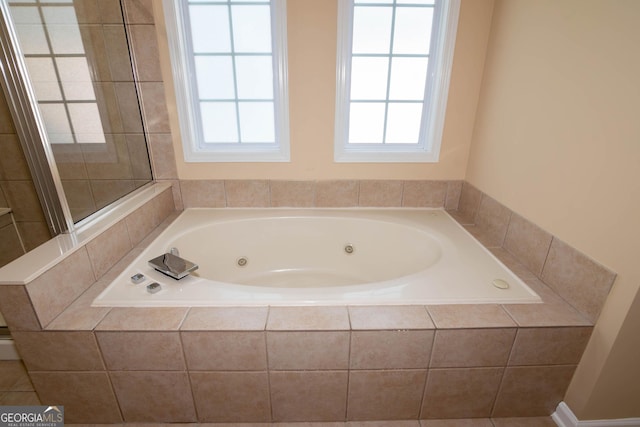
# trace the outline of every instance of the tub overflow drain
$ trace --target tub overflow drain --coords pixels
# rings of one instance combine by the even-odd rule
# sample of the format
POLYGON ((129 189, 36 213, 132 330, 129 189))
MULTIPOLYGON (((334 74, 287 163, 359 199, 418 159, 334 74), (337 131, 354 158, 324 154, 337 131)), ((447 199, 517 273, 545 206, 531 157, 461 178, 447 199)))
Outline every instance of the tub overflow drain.
POLYGON ((510 286, 508 282, 502 279, 494 279, 492 283, 496 288, 503 289, 508 289, 510 286))
POLYGON ((239 267, 243 267, 247 265, 248 261, 249 260, 245 257, 241 257, 237 259, 237 264, 239 267))
POLYGON ((344 251, 348 254, 352 254, 354 251, 355 250, 353 245, 351 244, 346 244, 344 248, 344 251))

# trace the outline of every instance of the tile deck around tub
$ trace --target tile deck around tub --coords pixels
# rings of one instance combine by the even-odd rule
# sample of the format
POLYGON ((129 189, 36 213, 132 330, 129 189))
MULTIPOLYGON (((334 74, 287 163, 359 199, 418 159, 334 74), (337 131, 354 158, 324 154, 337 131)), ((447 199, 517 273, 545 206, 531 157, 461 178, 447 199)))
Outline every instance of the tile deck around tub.
MULTIPOLYGON (((301 419, 318 426, 373 427, 466 427, 547 427, 556 401, 561 399, 591 332, 591 323, 504 250, 498 249, 493 252, 543 298, 543 304, 507 304, 293 307, 267 307, 97 308, 88 306, 106 283, 100 279, 42 331, 17 336, 17 346, 31 353, 30 372, 41 398, 59 398, 69 410, 68 423, 111 423, 124 426, 144 422, 160 422, 147 414, 157 413, 158 405, 171 404, 163 423, 201 422, 211 426, 243 421, 237 426, 264 426, 299 427, 301 419), (63 344, 83 333, 89 354, 61 344, 53 358, 29 350, 32 343, 43 337, 63 344), (80 408, 81 392, 90 394, 102 407, 80 408), (150 402, 142 397, 148 393, 175 397, 174 401, 150 402), (561 348, 549 347, 548 340, 566 342, 561 348), (229 407, 225 392, 236 397, 229 407), (57 359, 78 360, 60 366, 57 359), (387 417, 406 421, 370 421, 387 417), (530 416, 534 418, 490 418, 530 416)), ((106 274, 114 278, 124 266, 124 260, 106 274)))

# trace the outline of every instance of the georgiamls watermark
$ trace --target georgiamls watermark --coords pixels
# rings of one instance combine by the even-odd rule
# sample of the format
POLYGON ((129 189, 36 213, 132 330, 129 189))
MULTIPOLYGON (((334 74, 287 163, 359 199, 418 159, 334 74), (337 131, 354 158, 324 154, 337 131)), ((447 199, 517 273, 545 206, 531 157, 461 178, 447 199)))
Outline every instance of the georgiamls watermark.
POLYGON ((64 426, 64 406, 0 406, 0 427, 60 427, 64 426))

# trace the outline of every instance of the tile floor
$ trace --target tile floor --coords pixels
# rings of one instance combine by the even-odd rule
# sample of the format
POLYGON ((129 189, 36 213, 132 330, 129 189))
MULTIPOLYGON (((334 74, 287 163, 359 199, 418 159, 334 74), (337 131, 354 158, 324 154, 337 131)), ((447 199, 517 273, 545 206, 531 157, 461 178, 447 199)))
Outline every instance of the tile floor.
MULTIPOLYGON (((550 417, 537 417, 533 418, 502 418, 490 419, 486 418, 447 420, 392 421, 344 422, 316 422, 312 423, 304 422, 282 423, 242 423, 238 424, 218 423, 161 424, 165 427, 265 427, 397 427, 557 427, 550 417)), ((0 406, 35 405, 41 404, 35 392, 22 362, 18 361, 0 361, 0 406)), ((134 423, 130 424, 109 424, 110 426, 133 427, 155 427, 157 423, 134 423)), ((70 427, 92 427, 107 426, 106 424, 65 424, 70 427)))
POLYGON ((9 360, 11 361, 0 361, 0 406, 38 405, 40 405, 39 399, 32 386, 23 363, 20 361, 9 360))

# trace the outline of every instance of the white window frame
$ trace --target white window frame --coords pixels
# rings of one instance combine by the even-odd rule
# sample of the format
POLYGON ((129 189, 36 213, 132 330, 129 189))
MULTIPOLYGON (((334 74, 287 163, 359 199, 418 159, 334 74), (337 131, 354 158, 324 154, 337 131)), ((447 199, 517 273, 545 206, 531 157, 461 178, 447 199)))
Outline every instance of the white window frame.
POLYGON ((195 76, 192 65, 193 55, 189 47, 191 46, 189 29, 186 24, 188 20, 188 9, 184 0, 162 0, 165 17, 176 99, 185 162, 290 162, 287 61, 286 0, 271 0, 272 50, 275 65, 274 70, 274 89, 275 143, 256 143, 204 144, 198 139, 201 134, 198 110, 198 99, 194 96, 195 76))
POLYGON ((337 74, 335 130, 334 145, 334 161, 339 162, 438 162, 447 102, 451 70, 455 45, 460 4, 460 0, 436 0, 434 12, 432 35, 422 120, 418 144, 360 144, 348 143, 351 51, 354 0, 339 0, 338 21, 337 74))

